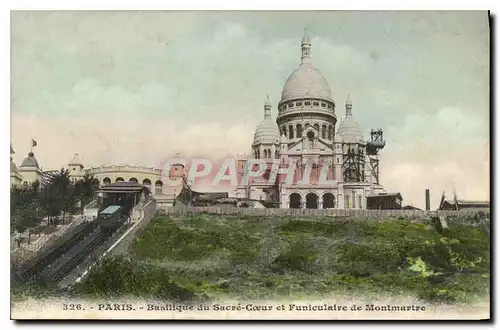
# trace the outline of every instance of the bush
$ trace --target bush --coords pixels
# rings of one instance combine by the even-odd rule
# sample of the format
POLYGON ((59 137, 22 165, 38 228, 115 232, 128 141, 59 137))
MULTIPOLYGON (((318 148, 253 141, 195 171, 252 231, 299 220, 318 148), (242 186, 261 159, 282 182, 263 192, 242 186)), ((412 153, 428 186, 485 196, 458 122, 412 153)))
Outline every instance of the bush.
POLYGON ((490 236, 478 228, 457 224, 438 233, 433 227, 402 220, 378 221, 362 221, 303 218, 269 218, 245 216, 221 216, 196 214, 174 219, 167 216, 159 216, 138 236, 132 247, 133 259, 107 259, 91 271, 80 287, 80 292, 96 295, 115 295, 151 296, 163 299, 189 300, 220 296, 247 299, 266 299, 286 295, 293 297, 343 293, 362 295, 411 295, 427 301, 444 302, 466 302, 489 295, 490 236))
POLYGON ((74 292, 92 297, 103 297, 110 298, 126 296, 132 296, 136 297, 165 299, 176 301, 189 301, 197 298, 196 293, 171 280, 166 270, 159 267, 155 267, 149 264, 137 263, 128 258, 120 257, 108 257, 103 259, 99 266, 91 269, 84 281, 78 284, 74 288, 74 292))

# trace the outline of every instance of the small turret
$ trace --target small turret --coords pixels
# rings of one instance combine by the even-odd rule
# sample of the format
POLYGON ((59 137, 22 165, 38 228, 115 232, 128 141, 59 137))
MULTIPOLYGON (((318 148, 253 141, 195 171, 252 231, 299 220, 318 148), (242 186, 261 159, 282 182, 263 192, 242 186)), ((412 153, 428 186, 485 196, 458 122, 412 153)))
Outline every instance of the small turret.
POLYGON ((84 170, 83 172, 84 166, 82 160, 79 154, 75 153, 71 160, 68 162, 68 166, 70 178, 74 181, 76 181, 82 178, 84 174, 84 170))

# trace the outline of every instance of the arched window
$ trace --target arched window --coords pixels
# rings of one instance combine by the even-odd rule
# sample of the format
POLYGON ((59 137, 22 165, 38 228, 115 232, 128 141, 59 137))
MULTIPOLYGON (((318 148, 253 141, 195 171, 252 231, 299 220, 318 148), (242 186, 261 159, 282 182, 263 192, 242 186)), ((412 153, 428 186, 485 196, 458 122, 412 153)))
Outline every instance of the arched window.
POLYGON ((282 134, 286 136, 289 136, 287 134, 287 130, 286 126, 283 126, 282 129, 282 134))
POLYGON ((320 128, 319 129, 319 124, 315 123, 317 124, 314 124, 314 127, 317 132, 318 132, 318 136, 319 136, 320 128))
POLYGON ((358 196, 358 208, 362 209, 363 208, 362 201, 362 196, 358 196))
POLYGON ((326 125, 322 125, 322 129, 321 136, 323 139, 326 139, 326 125))
POLYGON ((292 193, 289 197, 289 208, 296 209, 300 209, 301 207, 301 195, 300 195, 297 193, 292 193))
POLYGON ((345 209, 347 209, 351 208, 350 203, 350 199, 348 195, 346 195, 345 198, 345 209))
POLYGON ((120 182, 124 182, 124 179, 121 177, 117 177, 119 178, 116 178, 115 182, 117 183, 120 182))
POLYGON ((352 204, 353 208, 356 208, 355 201, 356 203, 355 195, 355 191, 352 191, 352 204))
POLYGON ((294 138, 293 129, 293 125, 289 125, 289 134, 288 138, 292 139, 294 138))
POLYGON ((103 180, 103 183, 106 184, 110 184, 111 183, 111 179, 109 177, 105 177, 103 180))
POLYGON ((161 180, 157 180, 155 183, 155 194, 157 195, 162 194, 162 192, 163 182, 161 180))
POLYGON ((328 138, 330 141, 333 137, 332 136, 332 126, 330 126, 332 125, 328 126, 328 138))
POLYGON ((130 182, 138 183, 138 182, 137 178, 133 177, 129 179, 129 183, 130 182))
POLYGON ((315 193, 308 193, 306 196, 306 208, 309 209, 317 209, 318 207, 319 198, 318 197, 315 193))
POLYGON ((278 150, 275 150, 275 159, 278 159, 279 157, 279 155, 278 150))
POLYGON ((146 178, 147 179, 144 179, 142 183, 144 186, 148 186, 149 187, 151 186, 151 182, 150 180, 146 178))
POLYGON ((331 209, 335 207, 335 198, 333 194, 331 193, 325 193, 323 196, 323 209, 331 209))
POLYGON ((302 137, 302 126, 301 124, 297 124, 296 127, 297 134, 296 137, 298 138, 302 137))

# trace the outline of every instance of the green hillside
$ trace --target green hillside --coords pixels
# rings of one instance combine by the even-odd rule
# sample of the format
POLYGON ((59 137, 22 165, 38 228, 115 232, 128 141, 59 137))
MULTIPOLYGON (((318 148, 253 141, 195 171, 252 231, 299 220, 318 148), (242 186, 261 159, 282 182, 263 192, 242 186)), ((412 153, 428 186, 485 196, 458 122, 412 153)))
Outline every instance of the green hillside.
POLYGON ((429 302, 470 302, 488 295, 490 284, 490 237, 476 227, 457 225, 438 233, 433 226, 402 220, 389 220, 385 221, 324 219, 283 217, 273 218, 242 216, 220 216, 200 214, 182 217, 157 216, 135 240, 128 255, 105 259, 99 266, 92 269, 86 279, 75 288, 75 294, 93 297, 131 296, 181 300, 221 298, 250 299, 269 299, 331 296, 335 295, 372 297, 398 295, 413 296, 429 302))

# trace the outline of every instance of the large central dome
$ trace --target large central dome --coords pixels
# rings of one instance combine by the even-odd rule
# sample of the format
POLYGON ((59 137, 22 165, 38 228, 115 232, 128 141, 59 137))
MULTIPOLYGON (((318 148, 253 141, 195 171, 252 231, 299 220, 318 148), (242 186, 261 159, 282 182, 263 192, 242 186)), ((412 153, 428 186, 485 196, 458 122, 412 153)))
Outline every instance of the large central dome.
POLYGON ((302 56, 300 66, 290 75, 285 84, 282 93, 281 102, 293 99, 306 97, 327 99, 328 100, 332 100, 331 90, 326 80, 319 70, 315 68, 312 62, 310 50, 311 46, 310 38, 306 36, 302 39, 301 48, 302 46, 302 56))
POLYGON ((321 98, 331 100, 332 98, 330 88, 326 80, 319 70, 314 67, 311 63, 302 63, 290 76, 287 80, 283 89, 282 94, 281 101, 286 101, 291 99, 309 97, 321 98))

